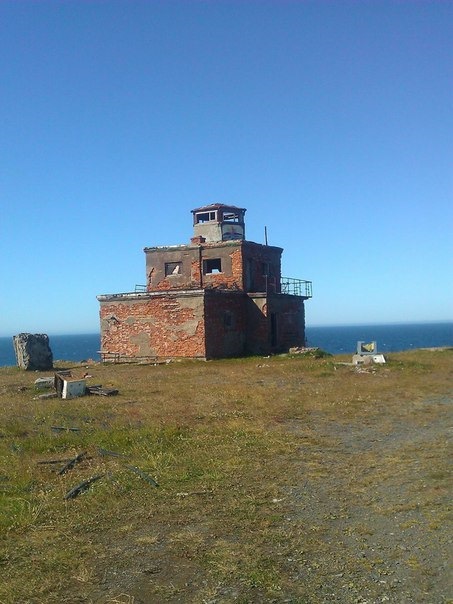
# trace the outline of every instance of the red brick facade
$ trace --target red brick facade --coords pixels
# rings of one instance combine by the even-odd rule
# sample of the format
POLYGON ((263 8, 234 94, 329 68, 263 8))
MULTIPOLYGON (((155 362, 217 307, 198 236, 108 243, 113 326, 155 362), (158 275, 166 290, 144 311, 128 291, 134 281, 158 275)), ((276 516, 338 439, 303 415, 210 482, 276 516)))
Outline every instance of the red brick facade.
POLYGON ((184 246, 145 248, 146 260, 147 291, 200 289, 205 288, 216 288, 249 291, 270 291, 278 294, 281 275, 281 248, 244 241, 229 241, 225 242, 192 244, 184 246))
POLYGON ((202 291, 194 291, 187 295, 167 293, 151 294, 121 294, 105 297, 100 295, 101 313, 101 348, 106 351, 117 352, 126 359, 135 358, 186 357, 206 358, 205 341, 204 296, 202 291))
MULTIPOLYGON (((288 350, 289 346, 304 346, 304 297, 281 293, 281 248, 240 240, 206 242, 202 235, 192 238, 190 245, 145 248, 147 292, 97 296, 100 302, 101 342, 102 350, 116 353, 124 360, 180 357, 201 358, 215 358, 248 354, 266 354, 288 350)), ((198 225, 198 230, 203 230, 203 225, 198 225)))

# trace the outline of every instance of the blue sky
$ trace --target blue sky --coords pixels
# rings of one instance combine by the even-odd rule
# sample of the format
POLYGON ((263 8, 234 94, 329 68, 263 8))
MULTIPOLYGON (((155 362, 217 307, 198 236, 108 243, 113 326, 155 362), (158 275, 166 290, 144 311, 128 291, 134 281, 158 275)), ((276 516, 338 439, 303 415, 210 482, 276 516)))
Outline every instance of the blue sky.
POLYGON ((98 294, 131 291, 145 280, 144 246, 188 243, 192 233, 191 208, 218 201, 247 208, 247 239, 263 243, 266 225, 270 244, 284 247, 283 275, 313 281, 314 298, 306 304, 307 325, 451 320, 453 316, 452 242, 453 212, 453 2, 377 2, 127 1, 11 1, 0 2, 0 202, 0 336, 26 331, 59 334, 98 331, 98 294))

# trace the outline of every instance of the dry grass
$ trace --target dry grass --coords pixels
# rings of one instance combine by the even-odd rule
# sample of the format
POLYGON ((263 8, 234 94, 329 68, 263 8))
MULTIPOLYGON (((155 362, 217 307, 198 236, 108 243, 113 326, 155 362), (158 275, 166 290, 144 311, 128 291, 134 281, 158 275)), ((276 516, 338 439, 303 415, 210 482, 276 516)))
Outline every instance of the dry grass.
POLYGON ((451 602, 452 592, 448 574, 451 518, 448 454, 451 441, 451 387, 453 351, 418 351, 390 356, 387 365, 360 372, 333 359, 275 357, 208 362, 186 362, 155 366, 91 365, 92 382, 119 389, 118 397, 88 397, 72 400, 33 400, 35 375, 12 368, 0 368, 0 571, 0 603, 83 602, 134 604, 160 602, 287 602, 298 603, 451 602), (36 462, 71 457, 83 451, 90 457, 62 476, 56 472, 63 464, 40 464, 36 462), (103 477, 76 499, 63 499, 68 490, 83 480, 102 473, 103 477), (160 484, 156 488, 126 466, 138 467, 160 484), (52 425, 79 428, 77 432, 54 432, 52 425), (123 456, 100 455, 100 447, 123 456))

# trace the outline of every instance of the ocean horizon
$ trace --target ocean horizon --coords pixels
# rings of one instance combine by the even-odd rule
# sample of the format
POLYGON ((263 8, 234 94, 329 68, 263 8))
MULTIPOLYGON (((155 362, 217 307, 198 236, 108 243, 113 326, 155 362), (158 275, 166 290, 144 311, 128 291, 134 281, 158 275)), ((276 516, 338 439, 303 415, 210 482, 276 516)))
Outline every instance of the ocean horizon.
MULTIPOLYGON (((315 326, 306 325, 306 334, 307 346, 320 348, 332 354, 353 354, 356 349, 357 341, 376 341, 378 352, 384 353, 397 352, 422 348, 453 347, 453 322, 396 323, 359 325, 315 326)), ((99 360, 100 340, 100 333, 91 334, 49 335, 49 341, 54 360, 79 362, 85 360, 99 360)), ((11 337, 0 337, 0 366, 16 366, 16 361, 11 337)))

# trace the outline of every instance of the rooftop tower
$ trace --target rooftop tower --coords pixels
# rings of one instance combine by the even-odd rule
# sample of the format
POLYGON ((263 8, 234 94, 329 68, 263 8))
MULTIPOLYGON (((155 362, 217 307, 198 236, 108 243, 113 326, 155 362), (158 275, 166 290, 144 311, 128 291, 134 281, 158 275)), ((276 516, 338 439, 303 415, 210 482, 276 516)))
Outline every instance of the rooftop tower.
POLYGON ((205 206, 192 210, 194 231, 194 237, 203 237, 206 243, 245 239, 245 225, 244 216, 247 209, 217 203, 205 206))

